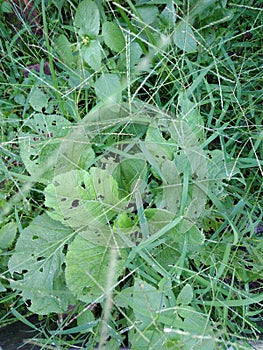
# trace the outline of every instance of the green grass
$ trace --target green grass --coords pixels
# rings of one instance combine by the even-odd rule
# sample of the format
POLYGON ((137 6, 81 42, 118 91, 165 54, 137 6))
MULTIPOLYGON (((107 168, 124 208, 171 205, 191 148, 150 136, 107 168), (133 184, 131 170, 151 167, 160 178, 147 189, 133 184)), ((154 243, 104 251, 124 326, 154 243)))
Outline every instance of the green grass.
POLYGON ((263 276, 262 209, 263 146, 262 109, 263 91, 262 6, 260 1, 210 1, 210 7, 203 1, 154 1, 155 5, 148 1, 94 1, 80 9, 78 1, 34 1, 31 10, 38 15, 32 23, 30 14, 22 15, 16 2, 1 1, 0 40, 0 122, 1 138, 0 189, 0 326, 36 313, 42 321, 38 336, 32 341, 44 348, 66 349, 70 347, 117 349, 124 346, 140 349, 228 349, 251 349, 248 340, 258 339, 262 333, 263 276), (125 239, 110 240, 111 232, 123 231, 125 239), (113 109, 112 105, 122 105, 121 113, 113 109), (102 231, 102 238, 97 238, 96 229, 102 231), (37 64, 39 72, 29 67, 37 64), (84 23, 82 16, 87 11, 84 23))

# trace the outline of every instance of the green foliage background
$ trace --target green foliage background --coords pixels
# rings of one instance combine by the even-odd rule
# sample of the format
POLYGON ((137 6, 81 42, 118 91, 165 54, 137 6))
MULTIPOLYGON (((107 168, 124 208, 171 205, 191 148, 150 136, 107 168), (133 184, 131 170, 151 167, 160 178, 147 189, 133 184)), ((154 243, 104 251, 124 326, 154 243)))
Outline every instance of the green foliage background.
POLYGON ((16 1, 1 1, 0 38, 1 59, 0 64, 0 126, 1 130, 0 197, 0 322, 4 325, 18 318, 24 320, 32 312, 45 320, 39 330, 38 344, 44 349, 48 346, 66 349, 70 347, 118 349, 123 346, 139 349, 236 349, 252 348, 248 340, 256 339, 262 332, 262 265, 262 168, 263 164, 262 127, 262 5, 260 1, 174 1, 170 0, 136 1, 62 1, 43 0, 32 2, 27 11, 16 1))

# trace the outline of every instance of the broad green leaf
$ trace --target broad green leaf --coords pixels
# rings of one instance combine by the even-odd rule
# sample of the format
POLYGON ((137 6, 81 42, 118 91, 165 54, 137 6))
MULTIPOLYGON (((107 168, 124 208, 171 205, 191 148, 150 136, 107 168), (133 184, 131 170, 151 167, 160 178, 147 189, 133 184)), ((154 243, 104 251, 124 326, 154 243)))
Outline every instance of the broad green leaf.
POLYGON ((145 141, 147 149, 152 153, 158 163, 162 163, 167 159, 173 159, 174 153, 176 149, 176 145, 173 145, 172 143, 165 140, 158 127, 153 125, 154 126, 149 126, 146 136, 145 141))
POLYGON ((184 319, 183 326, 184 331, 190 335, 184 337, 184 345, 185 345, 184 349, 205 350, 215 350, 215 336, 207 315, 201 313, 196 311, 194 311, 190 317, 190 315, 184 319), (199 334, 198 341, 196 339, 199 334))
POLYGON ((29 99, 29 103, 35 111, 40 112, 42 112, 43 109, 48 107, 48 104, 49 96, 45 93, 39 88, 37 87, 33 87, 31 90, 29 99))
POLYGON ((117 256, 113 258, 109 247, 94 245, 85 239, 77 235, 74 241, 70 244, 66 259, 66 281, 68 287, 77 298, 87 303, 95 302, 97 298, 102 300, 107 292, 106 285, 113 287, 117 281, 118 278, 123 271, 125 266, 125 261, 127 254, 125 250, 116 251, 117 256), (112 258, 118 260, 113 262, 114 264, 114 270, 109 270, 111 267, 112 258), (110 277, 110 281, 108 281, 108 277, 110 277))
POLYGON ((113 22, 104 22, 102 28, 102 36, 103 34, 105 44, 113 51, 117 52, 121 52, 125 47, 125 39, 121 30, 117 24, 113 22))
POLYGON ((141 323, 138 327, 141 329, 145 329, 148 325, 152 323, 153 319, 156 319, 159 312, 167 306, 167 300, 163 293, 155 288, 155 287, 144 281, 136 277, 134 284, 133 292, 133 296, 131 302, 130 307, 132 307, 136 319, 141 321, 141 323))
POLYGON ((120 291, 116 292, 116 294, 114 297, 114 302, 120 307, 128 308, 130 306, 132 298, 133 290, 133 286, 130 287, 124 288, 123 287, 120 291))
POLYGON ((105 170, 93 167, 89 172, 82 170, 73 170, 56 176, 51 184, 48 185, 45 190, 45 205, 54 210, 48 214, 54 219, 58 220, 74 228, 82 229, 86 228, 89 236, 90 230, 95 232, 95 228, 104 233, 109 237, 109 231, 108 224, 111 219, 118 214, 120 210, 125 207, 126 202, 119 200, 117 183, 105 168, 105 170))
POLYGON ((68 41, 67 37, 63 34, 61 34, 55 41, 55 45, 61 60, 68 66, 71 67, 76 63, 76 56, 73 55, 72 48, 72 44, 68 41))
POLYGON ((87 332, 87 328, 88 326, 93 324, 95 320, 95 318, 91 310, 87 309, 88 310, 83 311, 82 310, 77 318, 77 322, 78 326, 83 326, 83 328, 84 328, 82 332, 85 333, 87 332))
POLYGON ((102 169, 93 167, 88 171, 72 170, 55 177, 53 182, 46 187, 45 192, 45 205, 53 210, 47 213, 55 220, 59 220, 64 224, 78 230, 81 236, 90 242, 97 245, 107 245, 116 247, 129 246, 134 245, 133 241, 131 236, 137 232, 138 228, 134 219, 129 225, 127 220, 125 225, 123 225, 124 213, 125 208, 128 203, 128 199, 119 199, 119 191, 117 183, 106 169, 102 169))
MULTIPOLYGON (((68 81, 69 87, 74 88, 79 88, 81 85, 83 90, 89 90, 92 82, 92 75, 88 66, 87 69, 84 69, 84 67, 80 67, 82 68, 74 69, 74 71, 68 71, 69 78, 68 81), (85 80, 85 84, 83 87, 83 83, 85 80)), ((69 103, 68 100, 67 103, 69 103)))
POLYGON ((130 62, 129 62, 131 67, 133 67, 139 63, 140 59, 142 56, 143 52, 141 46, 136 42, 132 42, 130 45, 130 50, 129 48, 130 54, 130 62))
MULTIPOLYGON (((92 218, 90 219, 91 223, 91 224, 87 225, 83 230, 79 232, 79 235, 91 244, 98 246, 105 247, 113 247, 118 249, 118 248, 122 246, 122 243, 118 242, 118 237, 115 236, 115 234, 108 223, 107 222, 111 218, 107 212, 107 214, 100 211, 100 216, 101 214, 104 219, 104 223, 101 223, 101 220, 97 222, 92 218)), ((97 212, 96 215, 98 215, 97 212)))
POLYGON ((78 28, 78 34, 81 36, 88 35, 92 39, 96 37, 99 33, 100 25, 100 17, 99 10, 95 2, 90 0, 84 0, 78 5, 75 16, 75 23, 78 28))
MULTIPOLYGON (((203 314, 192 307, 186 305, 182 303, 182 307, 178 306, 176 308, 179 319, 169 325, 168 323, 164 323, 168 326, 165 331, 168 336, 169 336, 169 340, 177 340, 176 344, 183 350, 193 349, 196 350, 213 350, 216 348, 215 343, 215 335, 209 319, 207 315, 203 314), (182 330, 182 332, 177 332, 178 329, 182 330)), ((176 347, 167 347, 170 349, 174 349, 176 347)), ((165 322, 167 322, 165 318, 161 317, 165 322)), ((169 316, 170 310, 167 310, 169 316)), ((165 317, 166 312, 164 312, 165 317)))
POLYGON ((127 213, 120 213, 118 216, 117 220, 116 221, 116 227, 121 228, 128 228, 132 227, 134 223, 133 222, 133 221, 129 216, 127 213))
POLYGON ((54 173, 55 176, 58 175, 69 172, 69 171, 79 169, 88 169, 94 163, 95 155, 92 147, 86 133, 84 126, 80 123, 79 126, 72 124, 66 128, 68 132, 66 136, 63 137, 58 150, 58 156, 56 165, 54 173))
POLYGON ((180 22, 176 27, 174 31, 173 38, 173 40, 176 46, 187 53, 190 52, 196 51, 197 45, 194 35, 194 33, 190 25, 187 21, 187 20, 182 19, 180 22))
POLYGON ((81 54, 83 59, 92 69, 96 71, 100 71, 101 67, 101 59, 102 61, 101 54, 101 50, 99 42, 94 40, 91 40, 88 46, 82 46, 81 50, 81 54))
POLYGON ((185 120, 186 120, 190 128, 195 135, 195 136, 198 140, 199 137, 201 143, 204 139, 204 124, 203 119, 199 112, 195 103, 191 102, 187 96, 187 92, 181 92, 179 93, 178 104, 180 105, 181 111, 180 116, 185 120))
POLYGON ((152 24, 156 19, 159 13, 158 8, 155 6, 146 6, 148 5, 140 7, 137 8, 138 12, 142 19, 143 23, 147 24, 148 25, 152 24))
POLYGON ((160 249, 160 245, 156 248, 154 248, 152 252, 155 256, 156 261, 167 271, 172 270, 174 269, 174 265, 178 260, 180 256, 180 252, 178 250, 177 245, 175 240, 175 244, 165 245, 160 249))
POLYGON ((207 163, 210 182, 209 180, 210 187, 209 185, 209 190, 219 198, 225 196, 228 192, 225 191, 225 189, 227 182, 234 178, 240 182, 245 186, 244 178, 243 180, 242 174, 237 166, 236 161, 232 159, 226 155, 220 150, 214 150, 209 152, 209 155, 207 159, 207 163))
POLYGON ((35 218, 21 233, 17 241, 14 253, 10 259, 8 264, 9 270, 12 275, 17 274, 21 274, 21 279, 15 280, 11 280, 10 284, 12 288, 20 291, 24 301, 30 301, 31 304, 29 308, 32 312, 39 314, 60 313, 67 310, 68 303, 72 302, 72 298, 65 285, 64 278, 64 272, 62 267, 65 259, 63 251, 65 244, 69 242, 72 233, 71 229, 64 227, 61 223, 54 221, 45 214, 35 218))
POLYGON ((3 1, 1 5, 1 10, 4 12, 2 13, 13 14, 13 9, 10 2, 8 1, 3 1))
MULTIPOLYGON (((198 250, 198 246, 200 246, 204 244, 205 240, 205 235, 201 231, 195 224, 194 226, 188 225, 192 227, 185 233, 186 235, 187 242, 188 246, 188 250, 189 252, 196 251, 198 250)), ((186 229, 187 225, 185 225, 184 229, 186 229)), ((186 223, 186 221, 183 222, 186 223)))
POLYGON ((17 94, 14 98, 15 102, 23 106, 25 105, 26 101, 26 99, 24 95, 22 94, 17 94))
POLYGON ((25 122, 24 127, 29 127, 32 131, 29 133, 21 133, 19 139, 20 155, 27 170, 31 175, 33 180, 44 183, 53 178, 55 165, 57 163, 57 159, 59 155, 59 148, 61 143, 62 137, 68 133, 68 127, 70 126, 70 122, 60 115, 44 115, 39 113, 32 116, 33 117, 25 122))
POLYGON ((129 339, 132 345, 132 349, 135 350, 146 350, 144 349, 158 350, 162 349, 163 350, 168 350, 168 348, 164 347, 165 338, 165 334, 161 331, 163 330, 153 327, 150 328, 143 332, 143 333, 131 330, 129 332, 129 339))
POLYGON ((138 190, 142 193, 146 185, 148 172, 147 169, 147 165, 145 161, 141 159, 127 159, 122 161, 118 164, 113 172, 113 178, 117 181, 119 188, 120 192, 124 197, 127 196, 129 197, 136 190, 138 190))
POLYGON ((9 222, 0 229, 0 249, 8 249, 12 244, 16 236, 17 228, 17 224, 14 222, 9 222))
POLYGON ((160 207, 164 208, 169 211, 174 213, 178 213, 180 212, 182 196, 182 180, 180 172, 176 166, 175 162, 167 159, 163 163, 161 167, 161 171, 166 181, 166 182, 161 189, 162 191, 162 196, 161 201, 159 204, 160 207))
POLYGON ((174 142, 178 147, 174 160, 178 173, 181 174, 182 188, 181 211, 183 214, 189 218, 194 219, 198 218, 204 210, 207 198, 208 188, 209 183, 208 179, 207 156, 200 145, 199 142, 188 123, 182 119, 173 122, 173 124, 169 127, 169 131, 174 142))
MULTIPOLYGON (((168 211, 163 209, 151 208, 147 208, 149 209, 145 209, 145 216, 146 216, 149 227, 149 229, 152 233, 153 234, 171 222, 174 218, 174 213, 168 211)), ((167 235, 171 232, 174 232, 174 227, 170 232, 170 230, 166 233, 167 235)))
MULTIPOLYGON (((215 3, 217 3, 217 0, 198 0, 200 1, 196 1, 190 12, 190 16, 189 17, 193 20, 196 16, 200 16, 200 18, 204 18, 210 15, 213 9, 214 7, 215 9, 215 3)), ((220 6, 219 4, 220 8, 223 8, 220 6)))
POLYGON ((121 100, 122 89, 119 76, 116 74, 107 74, 109 73, 101 75, 101 77, 96 80, 95 85, 94 84, 96 94, 98 99, 110 104, 119 103, 121 100))
POLYGON ((180 250, 185 249, 188 254, 198 251, 203 244, 204 244, 205 238, 204 234, 201 232, 199 228, 190 221, 187 219, 183 219, 176 228, 176 230, 169 236, 171 240, 175 241, 179 244, 180 250))
POLYGON ((161 21, 170 29, 173 29, 175 25, 175 22, 177 17, 175 7, 173 1, 170 0, 167 4, 162 12, 161 11, 160 17, 161 21))
POLYGON ((177 301, 176 299, 178 305, 186 305, 190 304, 193 298, 193 290, 190 284, 186 284, 180 292, 177 297, 177 301))

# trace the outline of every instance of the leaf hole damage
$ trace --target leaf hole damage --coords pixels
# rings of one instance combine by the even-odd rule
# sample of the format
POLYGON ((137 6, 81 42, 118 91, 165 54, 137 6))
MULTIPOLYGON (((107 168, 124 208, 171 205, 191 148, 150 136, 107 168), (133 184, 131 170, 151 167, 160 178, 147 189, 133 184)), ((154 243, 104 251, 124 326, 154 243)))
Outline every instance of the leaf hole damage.
POLYGON ((32 161, 34 161, 38 159, 39 157, 39 155, 31 154, 33 155, 30 155, 29 159, 32 161))
POLYGON ((86 189, 86 186, 84 182, 81 182, 80 186, 84 189, 86 189))
POLYGON ((195 172, 192 176, 192 178, 194 181, 198 179, 198 176, 195 172))
POLYGON ((90 287, 85 286, 82 290, 82 294, 84 295, 88 295, 90 293, 91 289, 90 287))
POLYGON ((46 259, 43 257, 38 257, 37 259, 38 263, 40 261, 42 261, 46 259))
POLYGON ((76 199, 72 201, 71 208, 75 208, 79 206, 79 201, 80 200, 76 199))
POLYGON ((31 300, 29 299, 25 301, 26 306, 29 308, 32 304, 31 300))

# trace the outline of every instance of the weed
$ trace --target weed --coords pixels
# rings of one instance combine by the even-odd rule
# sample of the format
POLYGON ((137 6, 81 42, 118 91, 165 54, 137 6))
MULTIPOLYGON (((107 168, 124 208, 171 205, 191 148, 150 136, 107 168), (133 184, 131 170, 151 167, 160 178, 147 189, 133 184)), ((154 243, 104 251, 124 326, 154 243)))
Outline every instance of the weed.
POLYGON ((33 312, 46 320, 35 341, 43 348, 67 348, 71 347, 117 349, 126 346, 136 349, 240 349, 251 348, 247 340, 257 338, 262 331, 262 191, 263 159, 261 106, 262 102, 262 7, 260 2, 194 1, 67 1, 51 1, 36 1, 26 9, 14 1, 1 1, 2 16, 0 22, 1 44, 1 145, 0 184, 1 188, 0 257, 1 323, 5 324, 15 318, 25 321, 28 314, 33 312))

